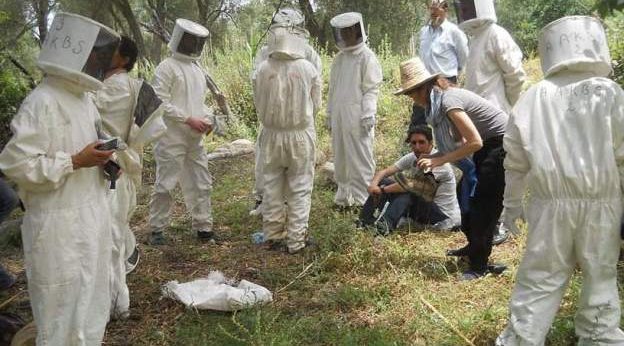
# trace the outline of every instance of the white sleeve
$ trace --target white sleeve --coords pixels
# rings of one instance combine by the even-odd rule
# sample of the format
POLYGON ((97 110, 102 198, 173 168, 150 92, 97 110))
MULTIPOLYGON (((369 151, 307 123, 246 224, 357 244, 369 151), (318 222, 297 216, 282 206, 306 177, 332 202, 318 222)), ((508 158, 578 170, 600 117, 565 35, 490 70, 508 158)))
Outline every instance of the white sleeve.
POLYGON ((453 40, 456 53, 458 60, 458 73, 463 70, 464 70, 465 66, 469 53, 468 40, 464 32, 457 28, 453 31, 453 40))
POLYGON ((176 81, 177 77, 174 70, 165 61, 157 67, 154 76, 153 87, 157 95, 163 102, 164 115, 166 118, 173 119, 180 122, 184 122, 188 119, 190 115, 183 114, 183 112, 177 107, 171 103, 171 91, 176 81))
POLYGON ((522 53, 520 49, 508 32, 502 29, 496 31, 496 35, 493 35, 494 39, 492 43, 494 58, 502 72, 505 86, 505 92, 509 104, 513 106, 519 98, 524 83, 526 79, 526 74, 523 68, 522 61, 522 53))
POLYGON ((363 66, 361 86, 362 98, 362 119, 370 118, 374 119, 377 112, 377 105, 379 90, 381 84, 383 80, 383 76, 382 69, 376 57, 372 54, 364 63, 363 66))
POLYGON ((322 106, 322 77, 318 71, 319 70, 315 70, 313 76, 312 83, 311 96, 313 104, 313 111, 314 117, 319 112, 322 106))
POLYGON ((616 89, 615 98, 613 105, 613 110, 611 115, 612 119, 612 134, 615 158, 620 179, 620 185, 624 197, 624 131, 621 130, 624 129, 624 91, 617 85, 614 82, 612 87, 616 89))
POLYGON ((506 156, 504 162, 505 174, 504 207, 509 209, 520 208, 526 187, 526 176, 530 169, 530 163, 520 133, 519 129, 515 123, 515 108, 507 125, 504 137, 503 145, 506 152, 506 156))
POLYGON ((50 136, 54 135, 46 123, 48 109, 43 103, 31 102, 26 100, 11 123, 11 128, 13 136, 0 155, 0 169, 8 177, 19 185, 22 190, 39 192, 52 191, 63 185, 67 178, 73 171, 73 166, 71 157, 72 153, 60 151, 48 154, 48 149, 50 145, 50 136))

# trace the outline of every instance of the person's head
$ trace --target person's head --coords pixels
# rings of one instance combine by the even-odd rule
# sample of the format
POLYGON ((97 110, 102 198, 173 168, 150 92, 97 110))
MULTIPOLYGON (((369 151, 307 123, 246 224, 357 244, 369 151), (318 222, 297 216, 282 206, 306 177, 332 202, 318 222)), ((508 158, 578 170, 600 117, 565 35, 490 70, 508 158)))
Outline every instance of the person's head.
POLYGON ((448 13, 448 4, 447 0, 429 0, 428 3, 430 14, 430 24, 435 27, 440 25, 447 17, 448 13))
POLYGON ((360 25, 356 23, 356 25, 340 29, 340 35, 344 41, 346 47, 351 47, 356 45, 360 43, 362 39, 362 34, 360 25))
POLYGON ((433 139, 432 132, 431 128, 426 125, 418 125, 412 127, 408 130, 408 134, 405 142, 409 144, 412 151, 417 157, 423 154, 430 154, 433 148, 433 139))
POLYGON ((421 59, 417 57, 415 57, 408 60, 401 62, 400 66, 401 84, 400 89, 393 93, 396 95, 405 95, 410 97, 418 105, 425 108, 428 106, 429 101, 429 97, 434 86, 436 86, 444 90, 448 88, 450 84, 445 78, 441 77, 440 73, 431 74, 427 69, 421 59))
POLYGON ((129 72, 133 69, 137 59, 138 53, 138 49, 136 45, 133 40, 126 36, 121 36, 121 40, 119 45, 114 55, 112 60, 111 69, 117 69, 122 68, 129 72))
POLYGON ((436 87, 443 90, 447 90, 451 85, 451 84, 445 77, 439 76, 425 83, 420 86, 409 91, 404 94, 408 96, 418 105, 425 108, 429 105, 429 99, 432 89, 436 87))

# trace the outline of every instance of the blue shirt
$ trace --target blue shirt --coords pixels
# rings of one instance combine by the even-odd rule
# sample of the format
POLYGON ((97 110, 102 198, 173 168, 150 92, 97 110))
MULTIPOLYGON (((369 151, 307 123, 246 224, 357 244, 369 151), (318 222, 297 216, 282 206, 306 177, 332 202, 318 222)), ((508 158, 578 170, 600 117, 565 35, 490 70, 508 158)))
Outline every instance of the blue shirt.
POLYGON ((465 65, 468 54, 468 41, 466 35, 454 24, 446 20, 440 26, 436 27, 429 25, 422 27, 420 31, 420 47, 419 54, 421 59, 430 73, 440 73, 446 77, 458 77, 459 73, 465 65))

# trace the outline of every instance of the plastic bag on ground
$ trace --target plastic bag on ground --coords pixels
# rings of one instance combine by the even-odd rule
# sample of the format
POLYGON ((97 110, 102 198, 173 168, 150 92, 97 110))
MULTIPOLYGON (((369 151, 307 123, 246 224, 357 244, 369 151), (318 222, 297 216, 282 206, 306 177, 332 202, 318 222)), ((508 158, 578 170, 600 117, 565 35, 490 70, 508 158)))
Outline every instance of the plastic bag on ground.
POLYGON ((203 309, 222 311, 234 311, 244 309, 259 304, 264 304, 272 301, 272 293, 264 287, 242 279, 236 287, 230 284, 223 274, 217 271, 212 271, 206 279, 199 279, 185 283, 178 283, 178 281, 171 281, 165 284, 163 288, 163 292, 164 296, 180 301, 188 307, 203 309))

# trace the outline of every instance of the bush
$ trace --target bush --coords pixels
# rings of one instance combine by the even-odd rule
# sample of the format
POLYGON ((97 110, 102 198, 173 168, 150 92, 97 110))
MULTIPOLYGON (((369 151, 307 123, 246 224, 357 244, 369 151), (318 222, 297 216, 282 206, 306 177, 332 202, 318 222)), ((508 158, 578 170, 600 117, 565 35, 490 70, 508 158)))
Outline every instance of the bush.
POLYGON ((2 150, 10 138, 11 137, 10 126, 10 122, 17 111, 22 101, 26 96, 30 90, 27 81, 19 77, 19 72, 15 71, 11 68, 6 68, 6 64, 0 64, 4 68, 0 68, 0 150, 2 150))
POLYGON ((614 62, 614 80, 624 87, 624 12, 615 12, 614 15, 606 19, 605 24, 606 24, 611 56, 614 62))

